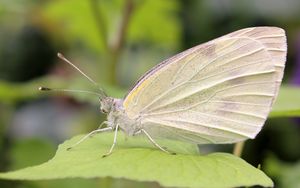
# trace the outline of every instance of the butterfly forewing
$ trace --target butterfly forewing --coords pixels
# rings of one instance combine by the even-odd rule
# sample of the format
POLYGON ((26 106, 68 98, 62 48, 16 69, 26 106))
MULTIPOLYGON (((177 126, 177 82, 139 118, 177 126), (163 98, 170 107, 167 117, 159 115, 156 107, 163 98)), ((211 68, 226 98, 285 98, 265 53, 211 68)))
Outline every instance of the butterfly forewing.
POLYGON ((167 60, 144 76, 127 96, 124 101, 124 108, 130 118, 141 117, 142 127, 153 136, 160 136, 188 141, 196 143, 229 143, 255 137, 263 125, 278 91, 280 83, 282 78, 286 55, 286 39, 283 29, 271 27, 258 27, 240 30, 188 50, 167 60))

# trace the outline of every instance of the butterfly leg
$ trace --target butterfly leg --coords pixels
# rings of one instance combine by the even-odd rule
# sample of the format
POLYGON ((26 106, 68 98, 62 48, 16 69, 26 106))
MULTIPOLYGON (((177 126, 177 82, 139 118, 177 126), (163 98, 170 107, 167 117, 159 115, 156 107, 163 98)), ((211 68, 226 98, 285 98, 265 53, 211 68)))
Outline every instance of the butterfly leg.
POLYGON ((108 121, 104 121, 99 125, 98 129, 101 129, 103 125, 108 123, 108 121))
POLYGON ((153 138, 148 134, 150 133, 148 133, 143 129, 139 130, 144 133, 152 143, 153 144, 162 151, 166 153, 174 155, 175 154, 177 154, 172 152, 171 152, 167 150, 162 147, 157 143, 155 142, 153 138))
POLYGON ((112 128, 110 127, 106 127, 108 128, 98 129, 97 129, 89 133, 82 138, 77 142, 68 148, 66 149, 69 150, 76 146, 82 142, 86 139, 90 137, 91 136, 96 133, 108 131, 112 130, 112 128))
POLYGON ((103 158, 109 156, 112 152, 116 144, 117 140, 117 136, 119 125, 120 124, 117 124, 115 130, 113 143, 108 153, 107 153, 102 156, 103 158))
MULTIPOLYGON (((103 121, 96 130, 102 129, 102 128, 104 124, 108 124, 108 121, 103 121)), ((94 134, 91 134, 93 135, 90 135, 91 138, 94 134)))

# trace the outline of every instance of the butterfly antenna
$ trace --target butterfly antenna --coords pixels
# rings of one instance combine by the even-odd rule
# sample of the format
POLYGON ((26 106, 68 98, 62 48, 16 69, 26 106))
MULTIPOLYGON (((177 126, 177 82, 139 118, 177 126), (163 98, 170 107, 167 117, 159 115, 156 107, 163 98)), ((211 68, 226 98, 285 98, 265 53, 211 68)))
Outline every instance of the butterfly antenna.
MULTIPOLYGON (((86 78, 92 83, 97 86, 97 87, 100 91, 102 95, 102 97, 105 96, 107 96, 103 89, 100 86, 99 88, 99 84, 96 82, 90 77, 86 74, 80 69, 69 60, 62 55, 61 53, 57 53, 57 56, 62 60, 70 65, 74 68, 86 78)), ((65 89, 60 89, 61 91, 65 89)), ((45 91, 47 90, 42 90, 45 91)))
POLYGON ((103 95, 95 92, 82 90, 70 89, 64 89, 54 88, 42 87, 37 88, 41 91, 59 92, 64 92, 79 93, 84 93, 98 96, 99 97, 103 97, 103 95))
POLYGON ((72 63, 67 59, 60 53, 57 53, 57 55, 60 59, 64 61, 70 65, 78 71, 91 82, 95 85, 98 86, 98 83, 93 80, 93 79, 88 76, 80 69, 72 63))

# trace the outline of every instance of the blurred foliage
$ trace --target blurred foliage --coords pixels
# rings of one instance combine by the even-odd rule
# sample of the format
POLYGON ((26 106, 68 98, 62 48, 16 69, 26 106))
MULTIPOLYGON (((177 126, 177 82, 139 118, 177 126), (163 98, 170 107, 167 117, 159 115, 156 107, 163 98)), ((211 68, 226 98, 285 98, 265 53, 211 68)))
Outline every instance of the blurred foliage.
MULTIPOLYGON (((78 1, 56 1, 49 3, 41 10, 42 14, 51 25, 53 33, 63 29, 63 39, 74 47, 74 51, 90 48, 89 53, 97 54, 96 62, 101 62, 101 66, 106 66, 107 69, 100 68, 96 69, 100 79, 110 83, 116 83, 112 80, 119 74, 113 64, 118 62, 111 62, 118 56, 115 52, 114 46, 119 36, 120 25, 122 21, 122 9, 125 5, 123 0, 103 1, 93 4, 94 0, 84 1, 76 0, 78 1), (66 10, 65 7, 71 7, 66 10), (80 14, 77 13, 80 8, 80 14), (113 70, 108 68, 112 66, 113 70), (113 74, 113 78, 109 77, 113 74), (112 71, 107 72, 108 69, 112 71)), ((180 32, 179 21, 175 16, 179 4, 175 1, 158 1, 144 0, 142 1, 134 1, 134 5, 131 18, 125 33, 126 43, 129 47, 139 46, 142 42, 147 45, 150 45, 169 51, 175 50, 179 45, 180 32), (151 20, 156 19, 154 28, 151 20)))
MULTIPOLYGON (((87 1, 76 0, 74 1, 53 1, 49 3, 41 10, 43 14, 50 23, 53 23, 55 28, 58 28, 65 33, 64 38, 66 40, 70 43, 74 43, 75 46, 82 47, 82 45, 87 45, 92 48, 105 54, 105 43, 114 40, 122 14, 122 10, 125 1, 119 0, 102 1, 93 5, 93 0, 87 1), (91 6, 97 5, 103 21, 103 25, 108 35, 108 41, 101 41, 100 32, 97 27, 97 23, 91 11, 91 6), (80 14, 78 14, 78 10, 80 10, 80 14)), ((160 1, 144 0, 142 1, 135 1, 135 10, 129 25, 126 40, 128 44, 138 44, 142 42, 174 49, 178 48, 179 43, 178 39, 180 36, 180 23, 178 19, 176 19, 175 14, 179 10, 179 5, 177 1, 160 1), (155 20, 155 26, 154 28, 152 20, 155 20)))
POLYGON ((282 85, 278 96, 274 105, 271 112, 270 117, 285 117, 283 116, 289 117, 293 117, 300 116, 300 89, 299 87, 295 87, 282 85))
POLYGON ((53 62, 55 54, 48 39, 44 36, 44 32, 37 28, 33 26, 25 26, 18 34, 14 34, 6 33, 9 31, 2 31, 0 38, 2 39, 0 45, 0 79, 8 80, 13 81, 26 81, 35 77, 43 75, 48 71, 53 62), (7 35, 12 35, 8 37, 7 35))
MULTIPOLYGON (((47 86, 56 88, 79 89, 89 90, 97 92, 98 88, 90 83, 70 67, 54 57, 56 52, 61 52, 75 64, 99 83, 110 96, 121 98, 142 74, 161 61, 183 50, 241 28, 262 25, 272 25, 284 28, 287 32, 289 48, 287 64, 284 79, 285 84, 281 89, 276 103, 264 128, 255 140, 247 141, 242 157, 255 166, 262 163, 262 167, 275 181, 276 187, 299 187, 298 169, 300 156, 299 148, 300 119, 287 117, 300 116, 299 82, 294 81, 291 88, 291 80, 299 80, 300 57, 299 45, 300 27, 300 0, 234 1, 206 0, 201 1, 189 0, 73 0, 18 1, 2 0, 0 6, 0 171, 6 171, 40 163, 50 158, 54 153, 53 145, 60 141, 58 137, 38 139, 49 133, 37 131, 52 129, 58 135, 63 135, 65 139, 79 132, 86 132, 99 124, 104 117, 97 114, 98 98, 88 95, 68 93, 69 98, 58 93, 41 93, 36 89, 40 86, 47 86), (25 134, 28 125, 33 124, 38 119, 44 119, 40 126, 48 129, 27 129, 36 131, 29 136, 25 134), (57 109, 55 114, 47 109, 57 109), (31 114, 24 119, 26 113, 31 114), (64 135, 64 131, 70 134, 64 135), (271 152, 272 156, 267 155, 271 152)), ((106 178, 102 179, 85 180, 75 179, 51 181, 19 182, 0 181, 0 187, 125 187, 160 187, 154 183, 138 183, 134 181, 106 178)))
POLYGON ((300 187, 300 180, 299 182, 300 176, 300 160, 296 163, 289 163, 281 161, 274 156, 270 155, 264 160, 266 160, 265 169, 270 176, 276 181, 276 185, 279 187, 286 187, 295 188, 300 187))

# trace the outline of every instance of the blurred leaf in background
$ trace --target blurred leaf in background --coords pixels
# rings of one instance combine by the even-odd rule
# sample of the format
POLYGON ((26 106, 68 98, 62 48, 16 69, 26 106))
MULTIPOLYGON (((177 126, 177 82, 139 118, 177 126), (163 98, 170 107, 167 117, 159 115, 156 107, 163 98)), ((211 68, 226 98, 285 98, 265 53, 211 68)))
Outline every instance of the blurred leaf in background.
MULTIPOLYGON (((122 21, 122 9, 126 1, 122 0, 102 1, 97 1, 93 0, 85 1, 75 0, 77 1, 54 1, 43 7, 43 16, 52 23, 54 27, 61 31, 62 36, 67 43, 73 46, 73 52, 85 50, 93 57, 92 61, 100 63, 100 66, 94 65, 88 67, 87 72, 91 73, 101 80, 109 81, 110 74, 115 75, 120 72, 120 80, 127 79, 125 78, 132 75, 135 77, 130 79, 131 83, 146 70, 145 67, 150 67, 159 62, 158 56, 162 54, 155 54, 151 53, 152 49, 157 49, 156 53, 162 50, 167 54, 177 49, 180 43, 180 23, 175 13, 178 13, 179 5, 178 1, 153 1, 149 0, 135 1, 130 19, 125 33, 126 41, 126 45, 123 50, 127 52, 125 60, 120 59, 120 64, 125 64, 122 69, 112 70, 117 72, 107 72, 108 68, 112 62, 110 56, 116 56, 112 48, 119 36, 120 25, 122 21), (132 72, 132 67, 138 66, 144 67, 142 71, 136 70, 132 72), (124 77, 123 70, 127 73, 124 77), (150 55, 146 55, 149 49, 150 55), (141 58, 140 53, 144 55, 141 58), (80 14, 77 13, 80 9, 80 14), (69 7, 67 10, 65 7, 69 7)), ((128 82, 120 82, 128 86, 128 82)), ((54 35, 57 30, 52 30, 54 35)))
POLYGON ((299 161, 295 163, 289 163, 281 161, 273 155, 269 155, 265 160, 266 160, 265 169, 268 174, 276 181, 276 187, 288 187, 295 188, 300 187, 300 180, 299 182, 300 176, 300 163, 299 161))

